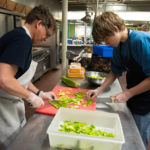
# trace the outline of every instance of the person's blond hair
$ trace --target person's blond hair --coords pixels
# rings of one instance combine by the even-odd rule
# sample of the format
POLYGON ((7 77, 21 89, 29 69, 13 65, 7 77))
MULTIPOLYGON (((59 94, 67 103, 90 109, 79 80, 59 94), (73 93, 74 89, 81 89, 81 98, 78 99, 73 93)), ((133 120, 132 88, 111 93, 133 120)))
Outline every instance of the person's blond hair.
POLYGON ((103 42, 106 37, 111 36, 113 35, 115 30, 115 26, 117 26, 120 31, 123 31, 125 28, 125 24, 123 19, 121 18, 116 14, 114 12, 108 11, 109 12, 104 12, 104 13, 98 16, 94 19, 93 26, 92 35, 95 42, 98 43, 103 42))

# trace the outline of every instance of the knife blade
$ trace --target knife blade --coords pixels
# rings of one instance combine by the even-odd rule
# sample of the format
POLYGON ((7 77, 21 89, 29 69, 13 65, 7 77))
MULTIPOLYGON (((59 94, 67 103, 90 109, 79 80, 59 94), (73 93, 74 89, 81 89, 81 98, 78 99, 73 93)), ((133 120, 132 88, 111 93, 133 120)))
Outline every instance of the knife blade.
POLYGON ((98 103, 104 103, 108 102, 109 103, 113 103, 114 101, 109 97, 105 97, 107 98, 99 98, 95 101, 98 103))

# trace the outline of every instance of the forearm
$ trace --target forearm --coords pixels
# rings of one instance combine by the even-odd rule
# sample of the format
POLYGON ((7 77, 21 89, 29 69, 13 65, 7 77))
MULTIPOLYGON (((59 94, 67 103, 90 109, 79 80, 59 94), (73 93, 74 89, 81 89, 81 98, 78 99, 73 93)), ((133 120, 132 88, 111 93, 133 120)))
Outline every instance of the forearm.
POLYGON ((145 79, 137 85, 132 88, 131 88, 127 90, 132 96, 132 97, 139 94, 143 93, 149 90, 150 90, 150 77, 148 77, 145 79))
POLYGON ((98 89, 99 93, 101 92, 114 82, 115 80, 118 76, 112 72, 110 72, 103 83, 98 89))
POLYGON ((18 70, 18 67, 16 65, 12 65, 4 63, 0 63, 0 89, 1 89, 9 94, 13 95, 18 97, 27 99, 29 97, 30 93, 28 90, 27 90, 21 85, 20 84, 18 81, 18 80, 15 79, 15 76, 18 70))
POLYGON ((7 78, 9 79, 5 80, 5 82, 2 82, 0 87, 1 89, 9 94, 22 98, 28 99, 29 95, 30 95, 30 91, 29 91, 26 89, 21 85, 20 84, 15 78, 7 78))
POLYGON ((28 86, 28 90, 33 91, 31 92, 36 93, 40 90, 31 82, 29 82, 28 86))

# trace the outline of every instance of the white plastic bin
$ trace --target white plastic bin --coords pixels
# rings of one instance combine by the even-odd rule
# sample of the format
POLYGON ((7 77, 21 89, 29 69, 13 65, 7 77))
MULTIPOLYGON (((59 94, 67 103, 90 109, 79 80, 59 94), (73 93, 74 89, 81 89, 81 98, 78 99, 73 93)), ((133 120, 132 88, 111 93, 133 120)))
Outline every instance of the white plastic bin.
POLYGON ((115 113, 111 113, 100 111, 92 111, 76 109, 66 108, 60 108, 48 128, 47 133, 49 136, 50 146, 54 148, 61 148, 79 150, 121 150, 122 144, 125 142, 122 128, 120 120, 119 115, 115 113), (96 126, 96 128, 104 130, 112 133, 116 136, 114 138, 110 137, 95 136, 79 134, 67 133, 58 131, 59 127, 60 129, 60 124, 64 124, 65 119, 66 120, 73 121, 77 121, 84 122, 90 125, 92 124, 96 126))

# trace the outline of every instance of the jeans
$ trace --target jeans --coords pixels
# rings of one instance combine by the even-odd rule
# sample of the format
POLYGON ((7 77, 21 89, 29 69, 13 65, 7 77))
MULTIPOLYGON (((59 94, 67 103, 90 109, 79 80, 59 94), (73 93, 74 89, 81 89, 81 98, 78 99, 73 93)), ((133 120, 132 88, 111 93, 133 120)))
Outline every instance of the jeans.
POLYGON ((147 149, 148 145, 148 142, 150 138, 150 111, 149 113, 143 116, 142 115, 134 114, 133 113, 133 117, 135 121, 141 136, 144 144, 147 149))

